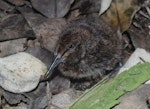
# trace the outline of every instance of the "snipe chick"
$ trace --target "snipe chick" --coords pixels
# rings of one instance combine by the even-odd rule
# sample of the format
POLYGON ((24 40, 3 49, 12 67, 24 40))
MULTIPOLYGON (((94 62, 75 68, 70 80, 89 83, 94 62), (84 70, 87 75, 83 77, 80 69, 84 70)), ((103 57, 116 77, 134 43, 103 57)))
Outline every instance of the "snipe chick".
POLYGON ((88 17, 86 18, 82 18, 70 23, 62 32, 56 48, 56 57, 49 70, 46 74, 47 78, 51 74, 54 68, 56 67, 60 70, 63 75, 68 77, 77 79, 82 78, 92 78, 101 77, 110 71, 113 70, 117 63, 119 63, 121 58, 122 46, 121 41, 117 35, 116 36, 116 32, 111 29, 104 21, 99 18, 93 17, 88 17))

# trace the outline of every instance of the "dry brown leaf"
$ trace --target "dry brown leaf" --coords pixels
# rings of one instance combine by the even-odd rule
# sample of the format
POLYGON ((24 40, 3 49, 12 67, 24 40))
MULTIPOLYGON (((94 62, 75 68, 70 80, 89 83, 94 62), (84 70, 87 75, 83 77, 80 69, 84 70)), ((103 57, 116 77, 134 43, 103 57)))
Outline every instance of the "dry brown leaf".
POLYGON ((130 25, 134 14, 140 7, 136 1, 134 0, 113 0, 113 1, 110 6, 110 7, 102 16, 102 18, 111 26, 116 28, 114 29, 118 29, 118 27, 121 31, 122 32, 123 32, 128 29, 130 25))
POLYGON ((0 57, 4 57, 14 54, 18 52, 24 51, 25 49, 25 47, 27 39, 25 38, 19 38, 21 39, 12 40, 1 42, 0 43, 0 57))
POLYGON ((72 3, 75 1, 73 0, 31 0, 31 1, 33 8, 34 8, 42 14, 49 18, 62 17, 64 17, 68 12, 72 3))
POLYGON ((25 20, 22 15, 18 14, 11 14, 9 15, 8 15, 4 18, 3 19, 0 24, 0 41, 13 40, 13 39, 26 38, 35 38, 35 35, 33 31, 30 26, 29 26, 25 20))
POLYGON ((23 8, 19 8, 19 10, 23 15, 27 21, 28 23, 32 28, 37 38, 40 42, 42 47, 43 47, 52 52, 54 51, 56 43, 59 37, 59 35, 62 29, 66 24, 66 20, 63 18, 54 18, 48 19, 39 14, 32 12, 34 11, 30 8, 22 7, 23 8))

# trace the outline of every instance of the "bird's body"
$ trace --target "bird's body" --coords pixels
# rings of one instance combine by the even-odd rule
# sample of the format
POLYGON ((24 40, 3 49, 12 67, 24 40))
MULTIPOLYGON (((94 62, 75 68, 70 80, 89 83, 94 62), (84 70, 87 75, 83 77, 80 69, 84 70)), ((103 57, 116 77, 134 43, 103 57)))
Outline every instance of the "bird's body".
POLYGON ((106 74, 107 71, 111 71, 116 65, 120 60, 121 54, 122 49, 121 42, 118 37, 112 29, 101 20, 99 18, 87 17, 89 18, 85 18, 79 19, 69 24, 62 32, 56 48, 56 54, 57 56, 55 60, 50 69, 52 69, 58 65, 58 68, 64 76, 70 77, 73 78, 86 78, 93 77, 91 78, 101 77, 106 74))

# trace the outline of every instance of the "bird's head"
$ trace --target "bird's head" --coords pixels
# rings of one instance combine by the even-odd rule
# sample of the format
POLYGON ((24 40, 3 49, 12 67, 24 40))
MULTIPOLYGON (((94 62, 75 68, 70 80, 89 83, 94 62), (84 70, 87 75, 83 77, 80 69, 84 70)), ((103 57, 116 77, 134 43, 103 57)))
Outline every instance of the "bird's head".
POLYGON ((52 64, 49 69, 49 70, 46 75, 49 75, 54 69, 56 67, 61 63, 65 63, 67 61, 69 63, 77 63, 75 62, 79 61, 80 57, 81 59, 84 53, 84 49, 83 51, 84 48, 82 43, 83 41, 82 39, 83 33, 81 33, 79 29, 67 29, 67 31, 64 31, 60 36, 55 52, 55 56, 56 56, 52 64))
POLYGON ((79 51, 81 44, 81 40, 82 40, 80 35, 79 35, 77 31, 77 33, 75 32, 70 31, 69 33, 69 31, 65 33, 61 36, 60 37, 59 41, 58 42, 58 46, 57 46, 55 54, 59 57, 63 58, 62 59, 61 61, 63 62, 64 61, 69 57, 74 54, 78 55, 76 54, 78 54, 77 52, 79 51))

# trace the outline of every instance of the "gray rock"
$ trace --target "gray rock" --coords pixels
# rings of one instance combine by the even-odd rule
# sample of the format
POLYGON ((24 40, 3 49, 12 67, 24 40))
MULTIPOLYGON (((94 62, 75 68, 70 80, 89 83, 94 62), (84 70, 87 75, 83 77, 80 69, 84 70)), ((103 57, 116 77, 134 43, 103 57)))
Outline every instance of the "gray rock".
POLYGON ((22 7, 24 8, 19 8, 20 13, 21 12, 28 23, 33 30, 36 35, 37 39, 40 40, 41 44, 41 46, 52 52, 53 52, 56 46, 56 44, 59 38, 59 35, 61 31, 66 25, 67 23, 65 19, 61 18, 55 18, 47 19, 41 15, 33 12, 30 8, 22 7))
POLYGON ((119 74, 126 70, 127 70, 138 63, 143 63, 142 59, 143 60, 147 62, 150 62, 150 53, 145 50, 141 48, 137 48, 134 52, 130 57, 124 66, 120 69, 119 74))
POLYGON ((118 99, 122 102, 121 103, 113 108, 111 109, 149 109, 147 103, 147 101, 149 97, 150 93, 149 94, 150 86, 150 85, 143 85, 141 86, 135 90, 131 92, 128 92, 128 93, 124 95, 120 98, 118 99))
POLYGON ((68 90, 69 89, 71 84, 70 80, 62 76, 57 76, 55 77, 50 81, 49 86, 51 90, 51 91, 53 94, 57 94, 65 90, 68 90))
POLYGON ((14 9, 16 7, 14 7, 6 2, 2 0, 0 0, 0 9, 6 12, 6 11, 10 11, 14 9))
POLYGON ((24 96, 20 94, 16 94, 5 91, 3 95, 5 99, 8 103, 8 104, 13 105, 15 105, 21 102, 22 99, 22 101, 26 98, 24 96))
POLYGON ((30 55, 26 53, 22 52, 14 55, 9 56, 4 58, 0 58, 0 86, 6 90, 14 93, 18 93, 27 92, 33 90, 38 85, 41 75, 44 75, 47 70, 47 67, 39 60, 31 55, 30 55))
POLYGON ((25 20, 22 15, 18 14, 10 14, 4 17, 3 18, 3 19, 0 24, 0 41, 3 41, 21 38, 28 38, 33 37, 31 38, 35 37, 34 33, 25 20))
POLYGON ((35 102, 34 109, 44 109, 47 105, 48 101, 48 97, 46 96, 41 97, 37 98, 34 102, 35 102))
POLYGON ((52 105, 53 105, 62 109, 66 109, 72 102, 73 104, 73 100, 74 102, 76 98, 80 96, 78 95, 81 95, 81 92, 76 91, 72 89, 68 89, 70 90, 67 90, 63 92, 53 96, 52 99, 52 105))
POLYGON ((20 39, 12 40, 8 41, 0 42, 0 57, 3 57, 14 54, 14 53, 21 52, 25 50, 25 46, 23 45, 25 45, 27 41, 26 40, 28 39, 24 38, 22 38, 20 39))
POLYGON ((3 108, 4 109, 28 109, 26 104, 22 103, 21 103, 16 106, 5 105, 3 108))

